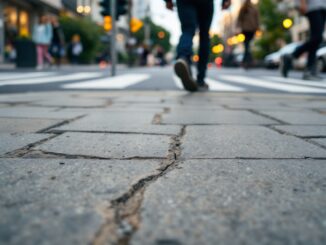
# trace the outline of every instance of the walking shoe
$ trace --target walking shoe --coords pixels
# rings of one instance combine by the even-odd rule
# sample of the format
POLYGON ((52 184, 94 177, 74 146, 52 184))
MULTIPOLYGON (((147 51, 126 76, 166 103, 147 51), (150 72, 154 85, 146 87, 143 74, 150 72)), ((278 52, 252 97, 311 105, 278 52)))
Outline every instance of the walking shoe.
POLYGON ((201 83, 198 83, 197 88, 198 86, 198 91, 200 92, 204 92, 209 91, 209 85, 205 82, 201 83))
POLYGON ((303 75, 303 80, 316 81, 322 81, 323 79, 323 78, 317 75, 316 75, 309 71, 305 71, 303 75))
POLYGON ((181 80, 185 89, 188 91, 193 92, 197 91, 197 85, 193 78, 191 74, 190 67, 186 60, 182 58, 181 58, 177 60, 174 66, 174 69, 176 74, 181 80))
POLYGON ((289 72, 292 68, 292 56, 288 54, 287 54, 283 56, 282 55, 281 61, 280 68, 282 76, 286 78, 287 77, 289 72))

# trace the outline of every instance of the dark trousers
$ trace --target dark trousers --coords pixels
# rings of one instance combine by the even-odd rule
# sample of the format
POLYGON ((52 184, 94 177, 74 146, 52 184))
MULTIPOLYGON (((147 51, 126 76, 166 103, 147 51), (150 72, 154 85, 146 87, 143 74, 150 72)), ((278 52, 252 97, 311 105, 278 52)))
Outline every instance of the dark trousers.
POLYGON ((250 65, 252 61, 252 56, 251 51, 250 44, 255 34, 255 32, 251 32, 245 31, 243 33, 245 37, 244 45, 245 49, 243 60, 243 64, 246 65, 250 65))
POLYGON ((177 58, 186 58, 191 64, 191 57, 193 54, 193 38, 196 32, 197 26, 199 29, 200 42, 199 55, 200 58, 197 66, 198 72, 197 79, 198 83, 203 83, 206 75, 207 66, 209 57, 210 49, 210 41, 209 32, 212 20, 214 9, 213 0, 177 0, 177 5, 179 18, 181 23, 182 34, 180 38, 179 44, 177 48, 177 58))
POLYGON ((313 11, 308 13, 307 16, 309 21, 310 27, 310 36, 309 40, 297 48, 293 54, 294 57, 297 58, 301 55, 306 52, 308 52, 308 56, 307 67, 308 70, 314 73, 316 70, 316 53, 319 47, 323 40, 323 33, 325 25, 326 17, 326 10, 316 10, 318 11, 313 11))

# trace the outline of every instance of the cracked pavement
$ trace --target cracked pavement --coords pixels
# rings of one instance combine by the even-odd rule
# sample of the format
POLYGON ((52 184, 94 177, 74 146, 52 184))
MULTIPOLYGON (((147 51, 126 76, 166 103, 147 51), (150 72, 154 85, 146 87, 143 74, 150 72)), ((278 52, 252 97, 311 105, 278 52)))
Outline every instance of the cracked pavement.
POLYGON ((326 97, 267 94, 205 93, 189 94, 182 92, 130 92, 61 92, 0 95, 0 244, 90 244, 94 245, 111 244, 153 245, 208 244, 326 244, 326 97))

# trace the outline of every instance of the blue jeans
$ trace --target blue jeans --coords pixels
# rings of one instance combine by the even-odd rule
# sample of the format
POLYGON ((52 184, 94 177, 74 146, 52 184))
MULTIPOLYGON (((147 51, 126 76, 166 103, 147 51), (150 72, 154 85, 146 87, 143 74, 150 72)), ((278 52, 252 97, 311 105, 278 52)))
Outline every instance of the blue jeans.
POLYGON ((307 67, 308 70, 314 73, 316 68, 316 53, 319 47, 323 40, 323 33, 325 25, 326 19, 326 10, 317 10, 315 11, 309 12, 307 15, 310 25, 310 36, 309 40, 297 48, 293 54, 294 57, 297 58, 303 54, 303 53, 308 52, 308 56, 307 67))
POLYGON ((196 29, 199 28, 200 45, 199 50, 199 56, 200 58, 197 67, 198 71, 197 80, 198 83, 204 83, 204 81, 206 74, 210 50, 210 41, 209 32, 213 16, 214 8, 213 0, 177 0, 178 13, 181 24, 182 35, 181 35, 178 47, 177 48, 177 58, 185 58, 191 64, 191 57, 193 54, 193 38, 196 32, 196 29))

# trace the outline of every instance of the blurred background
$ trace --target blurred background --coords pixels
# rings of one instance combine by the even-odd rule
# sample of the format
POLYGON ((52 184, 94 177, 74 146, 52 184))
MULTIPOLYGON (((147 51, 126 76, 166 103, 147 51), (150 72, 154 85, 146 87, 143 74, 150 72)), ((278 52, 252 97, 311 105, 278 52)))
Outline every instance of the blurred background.
MULTIPOLYGON (((4 0, 0 4, 0 63, 5 64, 16 64, 19 50, 25 50, 24 45, 28 47, 28 42, 32 42, 33 30, 40 17, 44 15, 58 17, 64 36, 64 49, 61 53, 62 63, 72 63, 70 50, 74 37, 78 36, 83 47, 77 62, 83 64, 99 64, 103 66, 110 63, 110 33, 112 26, 112 21, 105 12, 107 0, 4 0)), ((174 57, 174 50, 180 34, 180 30, 176 11, 172 12, 165 9, 164 2, 159 0, 128 0, 116 2, 122 9, 117 23, 116 46, 119 63, 131 66, 150 66, 159 65, 163 66, 171 62, 174 57)), ((260 12, 261 27, 256 33, 252 49, 256 67, 277 68, 282 54, 293 51, 296 46, 307 39, 309 34, 309 27, 306 18, 299 15, 294 0, 279 1, 275 0, 253 0, 260 12)), ((237 31, 236 24, 238 14, 243 0, 233 0, 232 8, 225 11, 220 11, 220 2, 216 1, 215 13, 211 33, 212 45, 211 65, 236 67, 240 65, 243 53, 243 35, 237 31)), ((318 55, 318 64, 319 70, 325 69, 325 56, 321 46, 318 55)), ((295 65, 299 69, 304 66, 305 56, 295 65)), ((195 63, 198 58, 195 53, 193 59, 195 63)), ((198 35, 193 41, 198 44, 198 35)))

